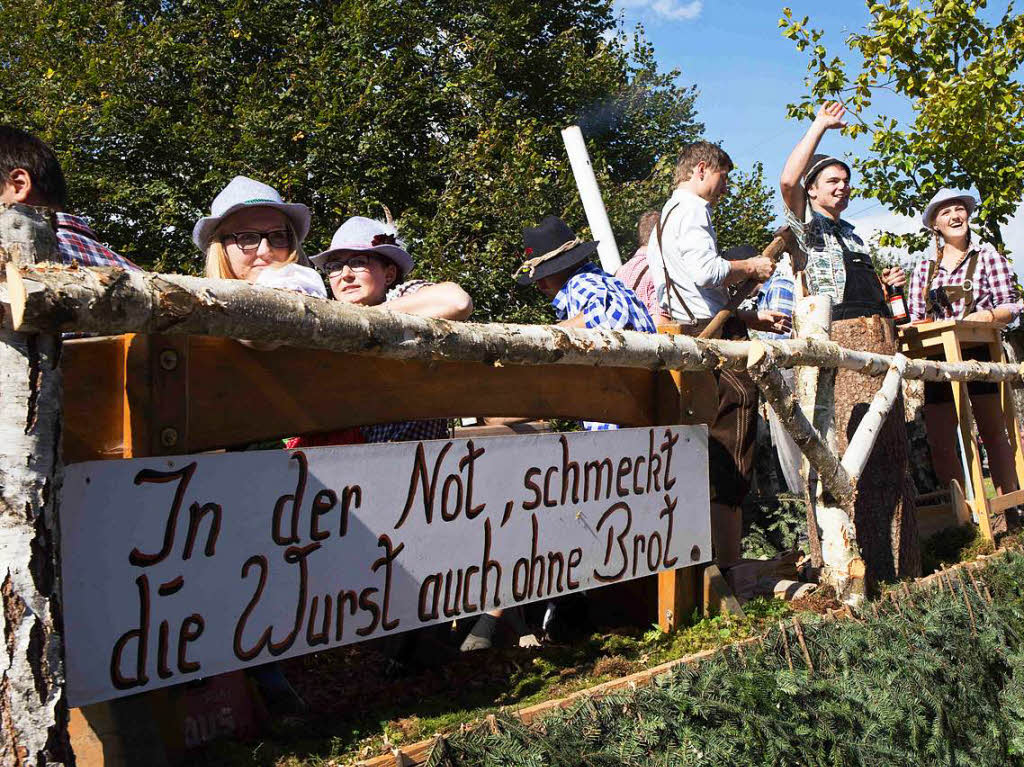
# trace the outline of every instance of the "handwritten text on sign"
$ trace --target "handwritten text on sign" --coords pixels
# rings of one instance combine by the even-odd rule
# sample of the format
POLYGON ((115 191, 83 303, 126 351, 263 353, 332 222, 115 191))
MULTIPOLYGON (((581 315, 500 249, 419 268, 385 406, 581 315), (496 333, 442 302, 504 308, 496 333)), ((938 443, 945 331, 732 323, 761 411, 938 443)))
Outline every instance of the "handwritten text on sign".
POLYGON ((68 467, 62 499, 63 576, 69 703, 77 706, 482 612, 595 587, 710 560, 706 431, 704 426, 676 426, 589 433, 558 434, 96 462, 68 467))

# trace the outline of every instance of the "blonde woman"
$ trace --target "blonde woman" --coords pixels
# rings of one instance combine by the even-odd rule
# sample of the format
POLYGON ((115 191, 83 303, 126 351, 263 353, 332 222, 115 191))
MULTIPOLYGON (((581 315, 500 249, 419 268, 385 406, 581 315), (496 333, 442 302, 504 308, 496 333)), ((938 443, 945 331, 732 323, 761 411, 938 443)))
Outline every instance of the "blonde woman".
MULTIPOLYGON (((237 176, 213 200, 210 215, 199 220, 193 228, 193 242, 206 255, 205 274, 209 278, 238 280, 298 291, 326 299, 326 290, 318 274, 311 268, 302 248, 302 242, 309 230, 310 212, 304 204, 284 203, 276 189, 247 177, 237 176)), ((272 713, 280 715, 298 714, 306 710, 306 704, 290 684, 276 661, 246 670, 259 689, 265 703, 272 713)), ((277 345, 241 341, 246 345, 262 349, 273 348, 277 345)))
MULTIPOLYGON (((934 235, 934 250, 919 261, 913 272, 908 303, 911 319, 916 322, 952 319, 1009 324, 1020 312, 1022 307, 1011 265, 993 246, 973 236, 968 222, 978 203, 972 195, 943 188, 934 196, 922 215, 922 223, 934 235)), ((1017 489, 1013 455, 1003 421, 996 383, 970 382, 968 388, 972 409, 988 455, 993 482, 998 493, 1002 494, 1017 489)), ((952 404, 952 390, 948 384, 926 383, 924 415, 935 472, 944 487, 953 479, 964 482, 956 452, 956 431, 958 424, 952 404)), ((969 349, 965 355, 968 359, 990 360, 986 349, 969 349)))
POLYGON ((211 206, 211 215, 198 220, 193 231, 193 241, 206 255, 205 273, 208 278, 235 279, 294 290, 323 298, 327 295, 323 283, 312 267, 302 248, 302 242, 309 230, 310 212, 306 205, 284 202, 277 191, 268 185, 243 176, 237 176, 216 197, 211 206))

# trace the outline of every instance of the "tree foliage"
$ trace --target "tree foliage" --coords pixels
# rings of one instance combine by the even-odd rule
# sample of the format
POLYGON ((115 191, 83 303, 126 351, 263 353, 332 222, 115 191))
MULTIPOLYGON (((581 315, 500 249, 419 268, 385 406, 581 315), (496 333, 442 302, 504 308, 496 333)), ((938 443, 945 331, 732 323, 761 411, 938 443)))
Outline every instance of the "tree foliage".
MULTIPOLYGON (((848 35, 846 45, 861 63, 851 70, 842 58, 830 54, 822 42, 823 30, 811 28, 807 17, 797 20, 787 7, 779 23, 784 35, 809 55, 806 95, 789 107, 790 117, 810 117, 823 99, 840 99, 854 118, 846 132, 852 136, 871 131, 871 155, 854 160, 863 194, 906 216, 919 213, 939 187, 977 188, 983 202, 977 217, 984 237, 1002 247, 1001 229, 1024 196, 1024 86, 1018 74, 1024 57, 1024 19, 1009 1, 996 24, 982 19, 988 0, 867 0, 870 19, 865 29, 848 35), (869 116, 870 107, 880 91, 891 91, 909 101, 914 117, 908 125, 886 115, 869 116)), ((924 244, 922 235, 899 237, 888 235, 882 245, 904 244, 916 248, 924 244)))
POLYGON ((617 28, 610 0, 433 0, 424 3, 393 0, 126 0, 101 4, 82 0, 3 0, 0 9, 0 119, 36 132, 56 147, 69 178, 73 209, 91 218, 102 236, 128 257, 154 269, 190 272, 201 264, 189 238, 192 225, 231 176, 243 173, 275 185, 287 199, 307 203, 314 213, 307 251, 326 246, 334 229, 349 215, 382 216, 382 204, 392 209, 419 265, 415 276, 456 279, 473 294, 479 319, 534 321, 548 317, 537 291, 516 289, 510 276, 520 260, 522 228, 553 212, 581 231, 586 223, 558 131, 574 121, 582 124, 614 228, 628 256, 638 213, 665 201, 673 158, 681 145, 702 135, 694 106, 696 89, 675 84, 678 73, 660 71, 641 29, 630 35, 617 28))

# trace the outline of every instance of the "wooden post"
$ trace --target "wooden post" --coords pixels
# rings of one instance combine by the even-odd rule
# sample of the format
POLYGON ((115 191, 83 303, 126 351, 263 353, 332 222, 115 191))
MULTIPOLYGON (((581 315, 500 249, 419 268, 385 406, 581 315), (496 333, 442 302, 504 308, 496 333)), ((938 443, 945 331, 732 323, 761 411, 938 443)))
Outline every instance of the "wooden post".
MULTIPOLYGON (((953 382, 952 389, 954 403, 965 461, 969 475, 965 478, 970 484, 973 497, 968 501, 977 514, 980 530, 986 539, 994 540, 981 463, 974 435, 974 425, 973 412, 967 390, 967 384, 962 382, 953 382)), ((946 360, 950 362, 959 362, 963 359, 954 326, 942 333, 942 344, 946 360)))
MULTIPOLYGON (((58 507, 62 477, 60 438, 62 418, 61 340, 59 335, 27 335, 10 330, 8 321, 0 331, 0 562, 0 598, 5 642, 0 671, 0 766, 74 764, 68 736, 68 712, 65 696, 62 613, 60 599, 58 507)), ((57 245, 49 213, 22 205, 0 205, 0 259, 5 266, 57 259, 57 245)))
MULTIPOLYGON (((654 377, 655 393, 655 424, 708 423, 717 411, 717 386, 713 377, 708 373, 685 374, 675 369, 666 373, 656 373, 654 377)), ((668 632, 680 626, 700 605, 700 567, 689 566, 658 573, 658 624, 662 631, 668 632)), ((676 323, 659 327, 659 332, 668 335, 679 335, 680 329, 676 323)))

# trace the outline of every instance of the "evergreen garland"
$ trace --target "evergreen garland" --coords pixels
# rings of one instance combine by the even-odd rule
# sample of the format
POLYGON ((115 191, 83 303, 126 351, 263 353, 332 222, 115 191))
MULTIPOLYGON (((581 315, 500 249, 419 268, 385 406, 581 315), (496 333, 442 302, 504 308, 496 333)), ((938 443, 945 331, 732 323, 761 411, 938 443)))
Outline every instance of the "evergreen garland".
POLYGON ((833 621, 806 615, 804 624, 779 624, 763 640, 740 651, 729 648, 697 666, 682 666, 649 687, 596 700, 589 699, 538 724, 526 725, 511 716, 437 742, 427 767, 559 767, 629 765, 648 767, 695 765, 811 765, 825 767, 884 765, 1024 765, 1024 555, 1009 554, 995 558, 981 572, 946 572, 934 588, 898 589, 849 618, 833 621))

